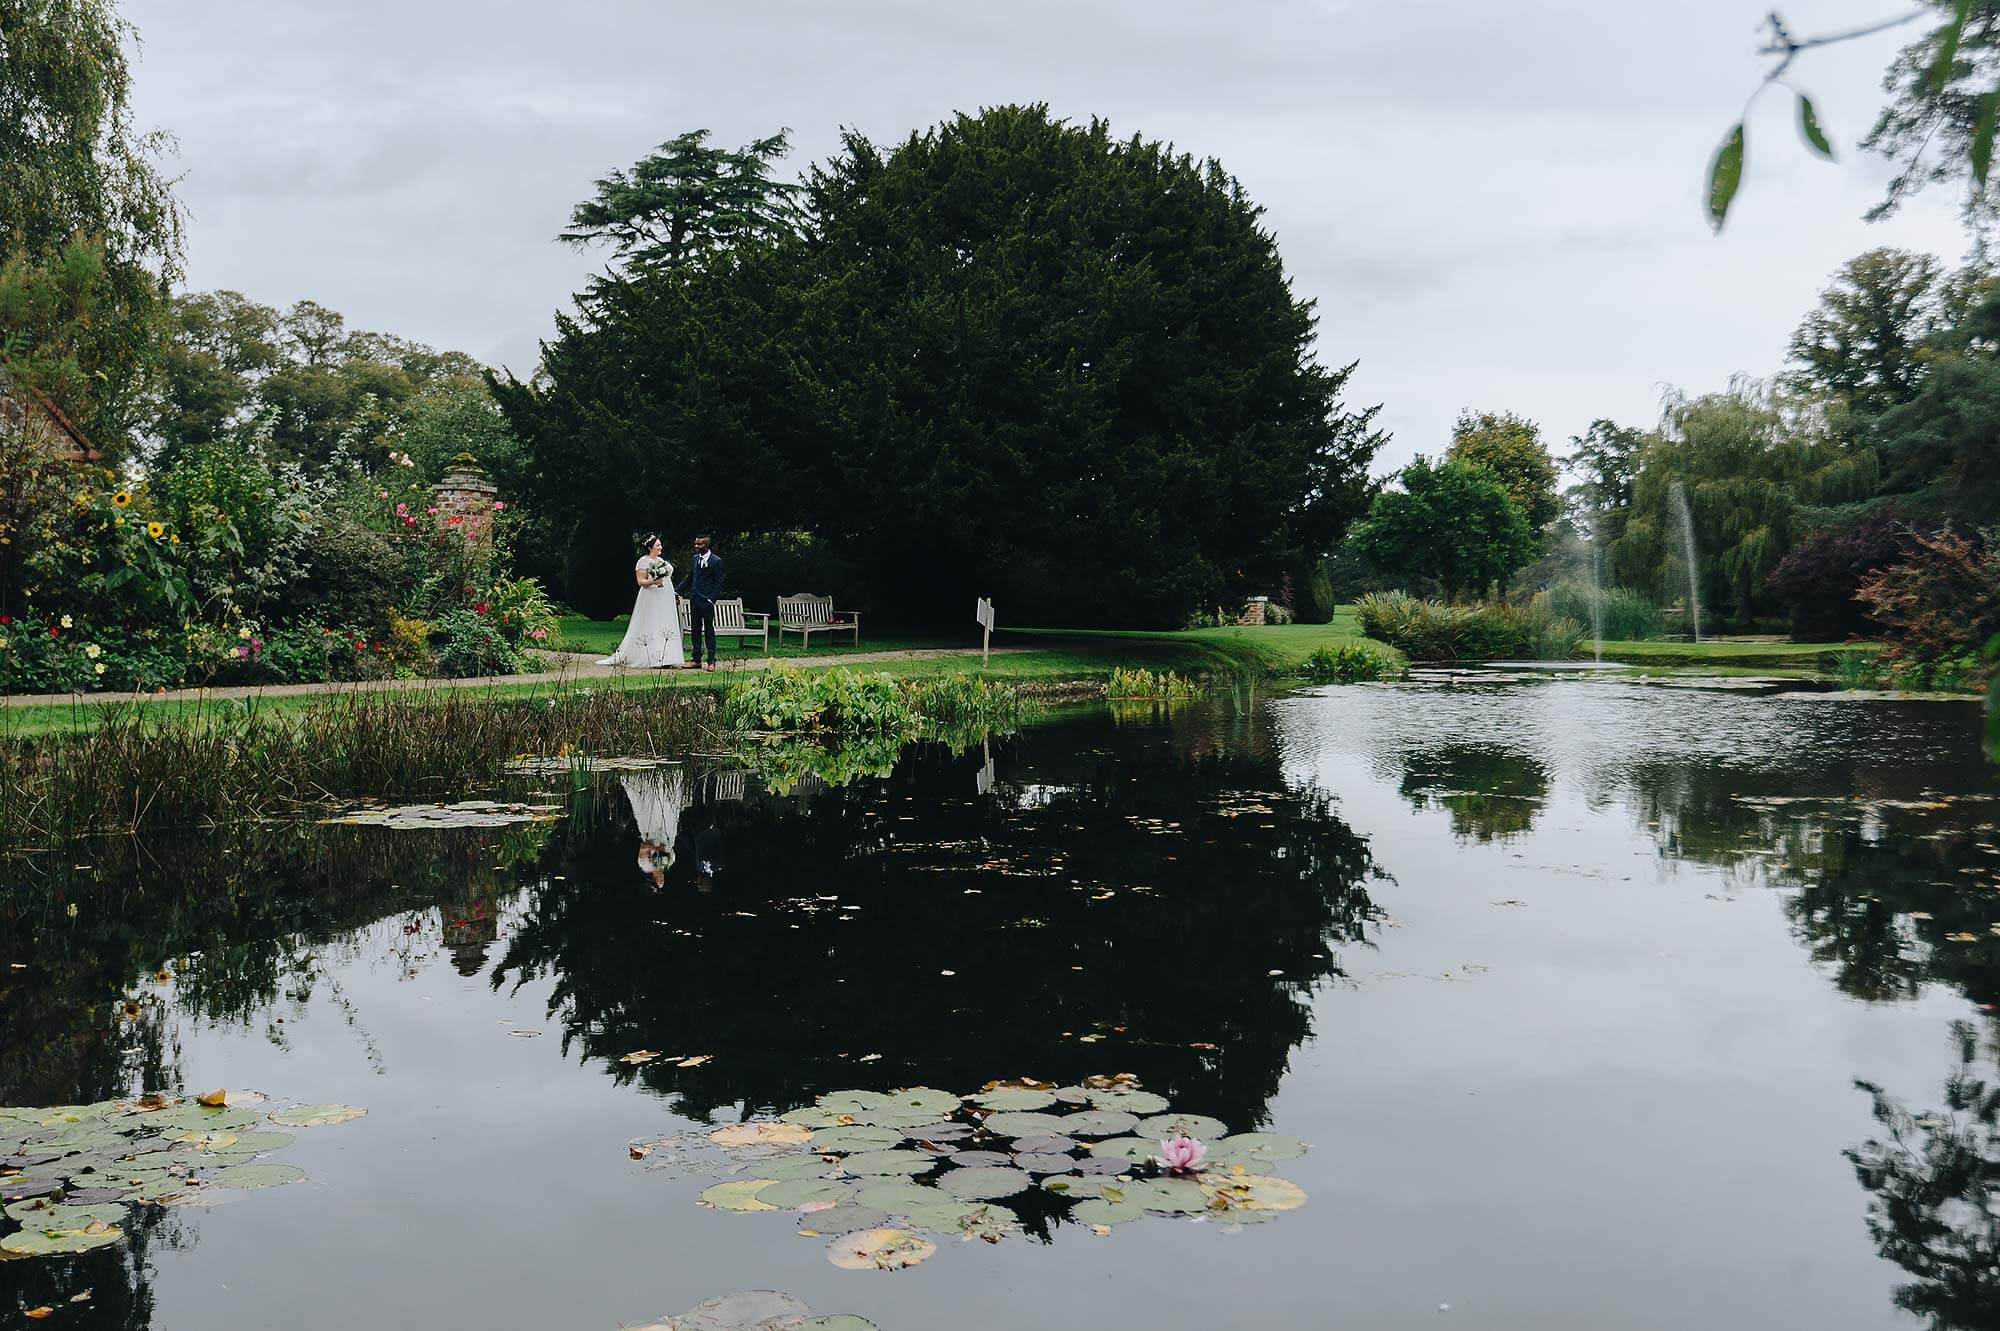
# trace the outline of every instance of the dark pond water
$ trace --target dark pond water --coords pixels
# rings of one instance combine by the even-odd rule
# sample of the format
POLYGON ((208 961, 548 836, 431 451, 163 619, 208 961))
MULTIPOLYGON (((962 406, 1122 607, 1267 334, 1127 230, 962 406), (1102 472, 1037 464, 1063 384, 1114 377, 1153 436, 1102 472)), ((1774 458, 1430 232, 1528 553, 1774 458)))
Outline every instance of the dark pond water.
POLYGON ((2000 992, 2000 788, 1981 759, 1973 707, 1676 691, 1561 679, 1472 688, 1359 687, 1209 704, 1161 718, 1072 713, 971 753, 910 752, 888 776, 778 791, 697 766, 603 780, 563 821, 486 830, 258 827, 185 845, 96 843, 8 870, 0 972, 0 1104, 58 1105, 151 1088, 241 1087, 368 1108, 363 1120, 304 1131, 284 1153, 310 1180, 203 1209, 140 1210, 128 1243, 84 1256, 0 1262, 0 1324, 47 1303, 61 1327, 602 1328, 653 1321, 732 1290, 776 1289, 897 1331, 1051 1328, 1989 1328, 2000 1324, 2000 1151, 1994 1137, 1994 1004, 2000 992), (1308 1193, 1306 1206, 1251 1228, 1153 1218, 1100 1235, 1051 1215, 997 1244, 962 1242, 899 1274, 837 1270, 795 1217, 697 1208, 713 1177, 630 1160, 627 1142, 795 1108, 830 1090, 926 1085, 966 1093, 993 1079, 1130 1072, 1182 1109, 1309 1140, 1311 1153, 1274 1168, 1308 1193))

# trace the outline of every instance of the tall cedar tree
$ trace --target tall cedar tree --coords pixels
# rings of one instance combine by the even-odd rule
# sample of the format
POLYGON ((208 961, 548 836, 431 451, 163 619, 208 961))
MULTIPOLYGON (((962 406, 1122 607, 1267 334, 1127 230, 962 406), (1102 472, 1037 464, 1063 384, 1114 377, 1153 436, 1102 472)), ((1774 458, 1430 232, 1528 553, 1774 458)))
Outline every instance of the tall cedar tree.
POLYGON ((1352 366, 1329 371, 1312 358, 1313 307, 1293 297, 1273 240, 1240 186, 1218 166, 1140 139, 1114 140, 1103 121, 1073 127, 1030 105, 961 116, 885 152, 856 133, 806 181, 802 229, 673 276, 634 271, 592 289, 545 350, 544 375, 534 384, 499 383, 500 399, 535 460, 542 504, 557 506, 576 543, 566 587, 580 604, 621 586, 627 530, 645 525, 810 531, 862 554, 870 585, 829 589, 911 618, 963 619, 975 594, 992 595, 1016 621, 1167 625, 1248 592, 1274 589, 1286 572, 1334 546, 1367 497, 1366 466, 1380 442, 1371 411, 1347 411, 1339 398, 1352 366))

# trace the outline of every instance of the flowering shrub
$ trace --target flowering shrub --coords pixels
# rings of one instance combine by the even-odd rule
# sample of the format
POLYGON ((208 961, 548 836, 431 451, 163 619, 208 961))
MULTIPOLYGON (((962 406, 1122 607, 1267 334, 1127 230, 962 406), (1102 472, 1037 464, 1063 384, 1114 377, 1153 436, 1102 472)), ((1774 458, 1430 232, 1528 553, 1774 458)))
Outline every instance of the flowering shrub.
POLYGON ((514 673, 518 668, 516 657, 504 637, 489 618, 471 609, 451 610, 435 621, 432 631, 442 639, 436 649, 436 661, 441 672, 450 677, 468 677, 514 673))

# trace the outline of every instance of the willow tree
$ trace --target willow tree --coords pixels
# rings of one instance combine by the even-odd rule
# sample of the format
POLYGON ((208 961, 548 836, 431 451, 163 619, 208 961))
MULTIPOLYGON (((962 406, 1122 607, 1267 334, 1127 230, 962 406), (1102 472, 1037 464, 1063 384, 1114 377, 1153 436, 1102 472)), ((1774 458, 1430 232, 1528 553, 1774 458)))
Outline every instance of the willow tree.
POLYGON ((1691 576, 1678 516, 1684 499, 1695 551, 1692 572, 1702 606, 1729 609, 1739 625, 1747 625, 1763 601, 1767 576, 1809 528, 1809 509, 1866 498, 1876 486, 1878 468, 1873 450, 1843 443, 1811 418, 1789 408, 1760 384, 1742 380, 1728 391, 1671 403, 1662 426, 1642 447, 1625 529, 1610 549, 1613 571, 1621 584, 1650 589, 1662 603, 1685 597, 1691 576))
POLYGON ((169 184, 156 165, 168 145, 163 135, 139 132, 130 112, 131 73, 125 47, 132 34, 110 0, 0 0, 0 204, 0 347, 20 372, 52 395, 101 447, 117 451, 139 415, 160 314, 181 262, 181 220, 169 184))

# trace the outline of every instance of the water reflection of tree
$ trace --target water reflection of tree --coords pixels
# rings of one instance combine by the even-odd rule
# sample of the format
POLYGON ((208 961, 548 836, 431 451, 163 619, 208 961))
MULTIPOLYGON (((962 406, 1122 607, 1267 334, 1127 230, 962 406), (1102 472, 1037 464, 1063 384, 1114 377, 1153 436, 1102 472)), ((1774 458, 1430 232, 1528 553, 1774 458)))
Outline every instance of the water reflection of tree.
POLYGON ((1517 749, 1498 745, 1452 744, 1402 755, 1399 792, 1418 809, 1442 808, 1449 812, 1455 835, 1485 843, 1525 834, 1545 806, 1551 779, 1549 769, 1537 759, 1517 749))
POLYGON ((57 1312, 45 1323, 72 1331, 150 1331, 154 1327, 155 1297, 152 1282, 152 1266, 156 1247, 179 1248, 188 1241, 188 1233, 173 1212, 151 1207, 129 1207, 122 1227, 127 1235, 123 1242, 74 1257, 58 1259, 38 1258, 7 1261, 0 1284, 0 1322, 11 1328, 44 1324, 24 1316, 30 1310, 47 1306, 57 1312), (80 1303, 71 1300, 88 1293, 80 1303))
POLYGON ((1373 911, 1364 884, 1375 872, 1368 848, 1315 792, 1285 788, 1274 759, 1213 752, 1204 757, 1164 740, 1159 730, 1075 732, 1058 726, 1009 742, 994 797, 976 795, 980 755, 914 754, 888 777, 787 800, 767 795, 690 807, 666 890, 657 893, 626 870, 623 839, 608 835, 538 892, 494 974, 495 984, 549 974, 568 1040, 621 1079, 639 1077, 701 1114, 727 1103, 783 1109, 830 1088, 921 1083, 966 1090, 996 1076, 1068 1077, 1131 1070, 1184 1106, 1248 1123, 1260 1117, 1294 1046, 1310 1033, 1309 986, 1338 972, 1334 945, 1362 940, 1373 911), (697 1069, 616 1061, 639 1048, 714 1058, 697 1069))
POLYGON ((1966 1023, 1953 1024, 1959 1064, 1942 1086, 1943 1108, 1915 1115, 1872 1083, 1856 1083, 1873 1097, 1873 1114, 1885 1133, 1846 1153, 1862 1186, 1872 1194, 1867 1223, 1881 1253, 1916 1278, 1896 1290, 1896 1306, 1923 1318, 1937 1331, 1985 1331, 2000 1324, 2000 1085, 1981 1077, 1976 1032, 1966 1023))
POLYGON ((299 1008, 327 981, 328 957, 354 931, 387 915, 447 902, 462 913, 499 892, 494 864, 534 855, 539 840, 484 831, 410 833, 361 828, 261 825, 183 839, 105 839, 10 865, 10 882, 0 893, 0 956, 25 967, 0 973, 0 1104, 89 1102, 139 1089, 174 1089, 181 1083, 170 1028, 175 1015, 216 1022, 262 1021, 272 1038, 283 1038, 273 1016, 299 1008))

